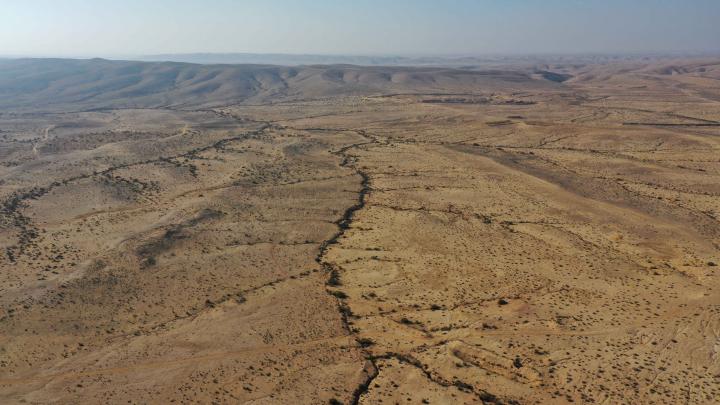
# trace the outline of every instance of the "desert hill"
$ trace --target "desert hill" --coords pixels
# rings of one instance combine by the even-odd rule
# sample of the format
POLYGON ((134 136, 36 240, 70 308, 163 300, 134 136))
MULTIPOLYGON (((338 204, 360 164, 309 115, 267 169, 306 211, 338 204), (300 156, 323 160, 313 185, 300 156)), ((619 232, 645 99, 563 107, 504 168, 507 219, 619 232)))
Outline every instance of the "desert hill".
POLYGON ((219 106, 242 102, 246 103, 348 95, 370 95, 409 92, 466 92, 497 89, 501 87, 552 87, 551 83, 533 78, 529 73, 521 71, 481 70, 464 70, 448 68, 380 67, 361 67, 346 65, 284 67, 268 65, 204 65, 170 62, 138 62, 128 61, 52 59, 25 59, 21 60, 0 60, 0 108, 86 108, 167 107, 179 108, 219 106))

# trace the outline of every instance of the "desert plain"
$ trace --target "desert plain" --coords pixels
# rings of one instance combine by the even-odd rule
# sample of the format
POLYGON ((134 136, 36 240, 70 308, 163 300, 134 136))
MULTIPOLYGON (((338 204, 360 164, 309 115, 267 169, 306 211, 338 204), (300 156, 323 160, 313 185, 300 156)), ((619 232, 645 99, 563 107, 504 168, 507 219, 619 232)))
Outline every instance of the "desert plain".
POLYGON ((148 404, 152 403, 277 404, 708 404, 720 402, 720 59, 707 57, 532 61, 461 67, 409 67, 205 65, 87 60, 0 60, 0 404, 148 404))

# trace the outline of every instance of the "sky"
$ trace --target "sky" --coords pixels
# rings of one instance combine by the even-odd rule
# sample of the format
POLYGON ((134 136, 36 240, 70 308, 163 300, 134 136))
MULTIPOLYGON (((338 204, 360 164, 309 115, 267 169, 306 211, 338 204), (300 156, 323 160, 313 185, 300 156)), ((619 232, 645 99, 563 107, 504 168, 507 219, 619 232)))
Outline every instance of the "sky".
POLYGON ((102 57, 178 53, 229 53, 238 52, 261 53, 372 55, 462 55, 574 53, 632 53, 720 51, 720 0, 352 0, 24 0, 0 0, 0 55, 25 56, 65 56, 102 57))

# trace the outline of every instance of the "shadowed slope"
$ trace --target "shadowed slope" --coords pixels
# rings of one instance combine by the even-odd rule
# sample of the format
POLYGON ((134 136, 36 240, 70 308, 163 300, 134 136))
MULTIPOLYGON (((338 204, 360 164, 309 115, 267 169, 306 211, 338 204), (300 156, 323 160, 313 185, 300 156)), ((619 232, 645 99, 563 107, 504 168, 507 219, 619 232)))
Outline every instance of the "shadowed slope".
POLYGON ((522 72, 492 71, 471 71, 442 68, 358 67, 348 65, 285 67, 266 65, 199 65, 169 62, 155 63, 125 61, 50 59, 22 59, 0 61, 0 108, 45 108, 62 105, 62 109, 92 107, 93 109, 135 107, 183 107, 214 106, 240 102, 325 97, 341 94, 350 95, 385 94, 396 92, 437 91, 445 92, 491 90, 499 86, 548 87, 551 83, 534 79, 522 72))

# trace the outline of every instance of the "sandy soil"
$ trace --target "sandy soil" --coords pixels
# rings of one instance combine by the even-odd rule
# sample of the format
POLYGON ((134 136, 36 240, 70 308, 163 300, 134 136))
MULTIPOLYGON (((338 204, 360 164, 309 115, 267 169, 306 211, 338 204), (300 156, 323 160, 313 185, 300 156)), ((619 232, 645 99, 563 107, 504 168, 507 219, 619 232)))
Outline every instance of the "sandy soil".
POLYGON ((720 62, 678 61, 545 67, 570 78, 557 86, 538 80, 484 89, 480 81, 460 95, 456 89, 379 95, 342 94, 205 108, 110 108, 98 111, 0 114, 1 258, 0 287, 0 403, 361 403, 484 403, 709 404, 720 396, 720 62))

